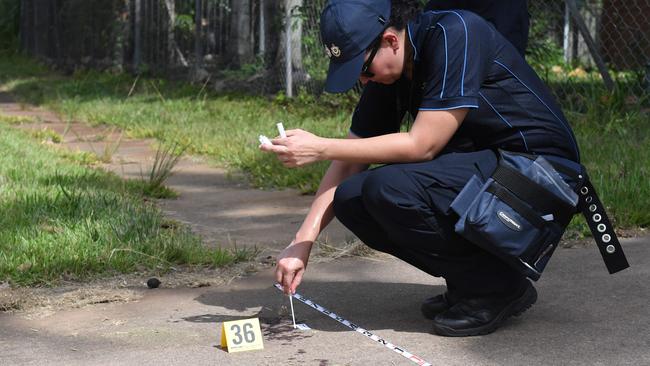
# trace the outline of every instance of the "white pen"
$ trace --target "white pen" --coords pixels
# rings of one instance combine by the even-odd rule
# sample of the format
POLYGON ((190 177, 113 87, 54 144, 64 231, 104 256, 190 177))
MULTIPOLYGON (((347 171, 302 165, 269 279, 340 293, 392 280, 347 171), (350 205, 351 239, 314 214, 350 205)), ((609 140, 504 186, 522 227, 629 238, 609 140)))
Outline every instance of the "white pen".
POLYGON ((292 317, 293 323, 293 327, 295 330, 296 326, 295 317, 293 305, 292 299, 292 295, 289 295, 290 302, 291 308, 292 317))

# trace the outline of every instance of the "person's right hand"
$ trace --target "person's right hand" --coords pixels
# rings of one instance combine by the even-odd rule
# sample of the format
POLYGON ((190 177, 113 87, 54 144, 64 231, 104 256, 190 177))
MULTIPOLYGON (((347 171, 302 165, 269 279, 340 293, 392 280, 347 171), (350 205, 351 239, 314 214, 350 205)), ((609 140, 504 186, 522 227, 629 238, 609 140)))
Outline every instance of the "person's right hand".
POLYGON ((278 257, 276 269, 276 281, 283 287, 283 291, 288 295, 295 293, 297 288, 301 281, 306 268, 313 241, 303 241, 301 242, 293 242, 282 251, 278 257))
POLYGON ((287 137, 283 138, 278 138, 272 139, 272 145, 263 144, 259 147, 262 151, 275 153, 280 162, 286 167, 292 168, 301 167, 324 159, 324 153, 325 147, 324 143, 327 139, 315 135, 307 131, 299 129, 286 130, 287 137))

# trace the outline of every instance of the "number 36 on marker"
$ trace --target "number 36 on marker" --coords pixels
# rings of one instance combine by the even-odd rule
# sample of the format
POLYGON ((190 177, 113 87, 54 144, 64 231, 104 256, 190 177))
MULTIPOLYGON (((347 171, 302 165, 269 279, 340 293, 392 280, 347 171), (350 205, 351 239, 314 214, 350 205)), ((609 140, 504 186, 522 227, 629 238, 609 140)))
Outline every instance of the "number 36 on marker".
POLYGON ((225 349, 229 352, 236 352, 263 349, 262 335, 258 318, 252 318, 233 321, 223 322, 221 329, 221 347, 225 349))

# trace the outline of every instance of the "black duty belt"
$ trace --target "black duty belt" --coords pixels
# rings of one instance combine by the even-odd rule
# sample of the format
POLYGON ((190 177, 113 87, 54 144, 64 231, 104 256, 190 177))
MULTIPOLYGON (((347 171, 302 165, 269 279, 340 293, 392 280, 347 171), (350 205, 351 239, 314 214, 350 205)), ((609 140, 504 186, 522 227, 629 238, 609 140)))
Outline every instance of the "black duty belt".
POLYGON ((578 208, 583 214, 590 229, 605 263, 610 274, 618 272, 629 267, 628 262, 612 225, 606 213, 605 209, 588 177, 585 176, 579 191, 579 199, 578 208))
MULTIPOLYGON (((593 185, 592 185, 584 167, 582 167, 582 171, 577 177, 576 181, 579 182, 577 191, 579 196, 579 200, 577 208, 584 216, 608 270, 610 274, 616 273, 629 267, 629 264, 616 234, 614 228, 609 219, 604 206, 600 200, 593 185)), ((575 172, 561 164, 550 162, 562 174, 575 177, 575 172)))
MULTIPOLYGON (((554 168, 563 175, 570 177, 577 183, 577 191, 579 198, 577 208, 584 216, 610 274, 615 273, 630 267, 626 257, 605 209, 587 175, 585 167, 581 166, 582 172, 578 173, 562 164, 555 161, 550 161, 554 168)), ((553 195, 538 187, 527 178, 514 169, 499 165, 493 175, 493 179, 507 186, 509 190, 529 203, 545 212, 553 213, 563 225, 568 225, 572 215, 565 213, 574 211, 565 207, 567 204, 553 195)), ((496 194, 500 192, 492 192, 496 194)))

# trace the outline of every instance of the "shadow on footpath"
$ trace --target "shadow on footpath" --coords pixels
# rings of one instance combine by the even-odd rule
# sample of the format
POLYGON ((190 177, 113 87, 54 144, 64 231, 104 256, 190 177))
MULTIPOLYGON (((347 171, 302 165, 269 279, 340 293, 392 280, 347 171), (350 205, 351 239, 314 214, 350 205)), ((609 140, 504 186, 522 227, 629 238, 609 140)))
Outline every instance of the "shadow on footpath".
MULTIPOLYGON (((397 331, 420 332, 430 332, 430 322, 422 317, 419 310, 421 302, 426 298, 444 292, 446 286, 404 283, 363 282, 311 282, 302 284, 298 292, 305 297, 341 317, 366 329, 393 329, 397 331)), ((268 289, 232 291, 227 293, 213 292, 199 296, 196 301, 204 304, 242 312, 256 308, 261 308, 254 317, 258 317, 263 325, 273 326, 281 322, 292 322, 288 298, 270 284, 268 289)), ((297 322, 305 322, 314 330, 331 332, 336 331, 349 331, 350 329, 298 300, 293 300, 297 322)), ((203 314, 184 318, 188 322, 213 323, 240 319, 251 316, 239 316, 212 314, 203 314)))

